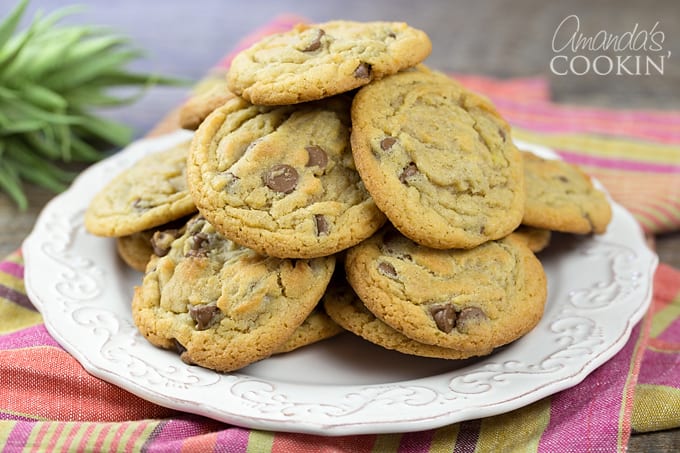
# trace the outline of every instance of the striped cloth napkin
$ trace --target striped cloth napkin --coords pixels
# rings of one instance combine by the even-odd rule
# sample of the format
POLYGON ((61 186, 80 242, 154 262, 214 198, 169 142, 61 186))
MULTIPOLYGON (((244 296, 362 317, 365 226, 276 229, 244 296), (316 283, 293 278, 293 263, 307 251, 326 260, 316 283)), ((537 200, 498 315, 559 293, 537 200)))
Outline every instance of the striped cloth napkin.
MULTIPOLYGON (((4 451, 218 451, 240 452, 345 451, 351 452, 528 451, 550 452, 591 451, 625 451, 631 432, 645 432, 680 427, 680 272, 662 263, 655 274, 652 306, 622 350, 578 385, 510 413, 415 433, 329 437, 245 429, 158 406, 88 374, 47 332, 41 318, 26 295, 23 280, 23 258, 20 250, 0 262, 0 444, 4 451)), ((490 97, 515 129, 514 136, 520 139, 552 147, 566 160, 580 165, 603 182, 614 198, 629 209, 650 235, 680 228, 680 112, 640 111, 618 111, 551 104, 549 86, 543 78, 499 80, 469 75, 455 75, 463 84, 490 97)), ((288 29, 301 18, 283 15, 241 42, 240 49, 264 34, 288 29)), ((176 127, 176 117, 170 114, 153 133, 160 133, 176 127)), ((220 77, 231 59, 231 53, 205 78, 220 77)))

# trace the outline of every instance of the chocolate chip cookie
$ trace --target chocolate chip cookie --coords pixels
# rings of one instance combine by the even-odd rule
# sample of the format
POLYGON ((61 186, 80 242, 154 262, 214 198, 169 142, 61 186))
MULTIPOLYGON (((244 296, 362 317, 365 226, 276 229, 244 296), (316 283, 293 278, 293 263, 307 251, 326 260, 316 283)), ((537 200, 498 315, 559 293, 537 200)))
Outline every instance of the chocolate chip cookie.
POLYGON ((527 193, 523 224, 555 231, 578 234, 604 233, 612 217, 612 210, 606 195, 594 186, 589 176, 576 166, 560 160, 543 158, 524 150, 522 154, 527 193))
POLYGON ((153 250, 150 242, 155 230, 146 230, 144 231, 116 238, 116 250, 121 259, 130 267, 143 273, 151 257, 153 250))
POLYGON ((345 265, 348 281, 369 310, 384 322, 404 335, 419 342, 476 354, 511 342, 525 334, 535 326, 542 316, 546 297, 546 278, 541 263, 523 242, 510 237, 485 243, 472 249, 458 249, 442 250, 425 247, 410 240, 391 228, 384 228, 369 239, 347 251, 345 265))
POLYGON ((113 178, 90 202, 84 216, 85 228, 92 234, 108 237, 120 237, 143 231, 183 217, 197 211, 187 187, 186 176, 186 160, 190 141, 170 149, 149 155, 141 159, 132 166, 113 178))
POLYGON ((532 252, 537 253, 545 249, 549 244, 551 239, 552 233, 550 230, 540 228, 530 227, 525 225, 521 225, 510 235, 518 239, 524 241, 532 252))
POLYGON ((470 248, 487 241, 505 237, 519 225, 523 215, 525 195, 520 154, 511 139, 509 126, 499 115, 489 101, 465 89, 446 75, 425 69, 402 72, 375 82, 360 89, 353 100, 351 144, 357 168, 376 204, 402 233, 418 243, 435 248, 470 248))
POLYGON ((153 255, 159 256, 164 256, 168 253, 171 243, 179 236, 183 233, 183 229, 189 218, 185 217, 157 227, 129 235, 116 238, 116 245, 118 254, 127 265, 136 270, 144 272, 148 263, 153 255))
POLYGON ((343 328, 329 317, 320 302, 309 316, 305 320, 293 333, 292 336, 287 339, 285 343, 277 348, 274 354, 279 354, 292 351, 333 337, 342 332, 345 332, 343 328))
POLYGON ((224 238, 203 218, 198 216, 187 223, 184 234, 172 242, 169 250, 164 257, 153 256, 141 286, 136 287, 132 303, 133 320, 140 331, 152 344, 162 348, 177 350, 183 361, 219 371, 232 371, 268 356, 289 339, 312 311, 322 296, 333 273, 335 261, 333 256, 307 260, 285 260, 259 255, 224 238))
POLYGON ((180 106, 179 113, 179 121, 180 127, 190 130, 196 130, 203 120, 214 110, 236 96, 236 95, 227 88, 226 80, 223 78, 211 78, 207 80, 205 87, 203 84, 196 88, 195 93, 180 106))
POLYGON ((426 33, 401 22, 371 22, 331 21, 312 25, 298 25, 291 31, 266 37, 240 53, 233 60, 227 76, 229 88, 254 104, 271 105, 291 104, 320 99, 351 90, 420 63, 430 54, 432 45, 426 33))
POLYGON ((372 235, 385 222, 385 216, 376 206, 355 169, 349 141, 349 98, 340 96, 325 100, 293 106, 255 106, 240 98, 231 100, 208 116, 196 132, 189 157, 187 170, 189 189, 201 213, 226 237, 233 241, 267 255, 283 258, 309 258, 329 255, 349 247, 372 235))
POLYGON ((327 313, 333 320, 347 330, 379 346, 406 354, 427 357, 449 359, 462 359, 474 356, 488 354, 493 350, 489 348, 474 352, 468 352, 421 343, 414 340, 402 334, 375 317, 364 305, 348 284, 341 286, 329 287, 322 300, 327 313))

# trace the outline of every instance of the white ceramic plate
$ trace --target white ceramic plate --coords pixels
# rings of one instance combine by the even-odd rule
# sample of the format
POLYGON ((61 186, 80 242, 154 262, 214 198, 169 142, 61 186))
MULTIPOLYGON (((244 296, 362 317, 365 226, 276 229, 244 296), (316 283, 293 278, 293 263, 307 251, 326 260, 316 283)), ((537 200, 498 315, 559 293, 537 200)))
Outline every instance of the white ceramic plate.
MULTIPOLYGON (((419 358, 385 350, 347 334, 288 354, 270 358, 233 373, 222 374, 182 363, 175 353, 154 348, 135 330, 129 309, 134 286, 141 281, 141 274, 127 268, 117 257, 114 240, 90 236, 83 228, 83 213, 93 195, 113 176, 143 156, 186 139, 190 133, 180 131, 163 137, 140 141, 84 172, 69 189, 48 204, 24 244, 26 292, 43 315, 48 331, 91 373, 157 404, 252 428, 333 435, 414 431, 435 428, 456 422, 508 412, 576 384, 620 350, 649 305, 657 258, 647 247, 640 229, 629 213, 617 204, 613 204, 613 220, 606 234, 598 237, 557 236, 547 251, 540 255, 548 276, 549 296, 544 316, 537 327, 522 339, 481 359, 460 361, 419 358)), ((523 143, 521 147, 549 157, 549 150, 523 143)))

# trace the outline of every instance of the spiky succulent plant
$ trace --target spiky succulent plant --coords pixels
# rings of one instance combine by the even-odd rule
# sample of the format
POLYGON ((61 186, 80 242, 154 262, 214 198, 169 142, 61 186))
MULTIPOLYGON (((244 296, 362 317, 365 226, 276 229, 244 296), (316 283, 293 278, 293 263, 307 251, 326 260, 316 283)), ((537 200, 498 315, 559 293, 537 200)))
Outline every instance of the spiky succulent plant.
POLYGON ((101 117, 101 109, 135 102, 144 88, 152 84, 179 84, 179 80, 132 72, 125 68, 130 62, 142 56, 141 51, 133 47, 128 39, 106 28, 86 25, 63 25, 59 23, 63 18, 76 12, 77 8, 64 8, 48 15, 37 14, 25 29, 17 31, 29 0, 21 0, 10 14, 0 22, 0 189, 12 198, 20 209, 25 209, 28 204, 24 189, 25 182, 37 184, 56 192, 62 191, 74 176, 74 172, 65 170, 62 165, 67 162, 93 162, 105 156, 104 150, 127 144, 133 132, 130 127, 101 117), (134 87, 135 95, 121 94, 118 87, 134 87))

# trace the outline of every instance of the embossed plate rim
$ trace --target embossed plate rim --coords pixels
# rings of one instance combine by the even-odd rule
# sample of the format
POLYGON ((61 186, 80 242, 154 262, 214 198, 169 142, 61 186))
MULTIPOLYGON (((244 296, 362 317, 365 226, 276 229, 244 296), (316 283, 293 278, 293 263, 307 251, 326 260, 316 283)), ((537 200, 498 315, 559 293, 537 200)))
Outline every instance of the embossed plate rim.
MULTIPOLYGON (((403 381, 355 385, 313 385, 252 376, 244 372, 221 374, 183 364, 173 353, 151 347, 134 328, 129 311, 121 310, 122 301, 115 298, 123 277, 107 267, 103 255, 114 253, 111 239, 90 237, 82 227, 82 215, 93 194, 112 176, 142 156, 188 139, 192 133, 180 130, 164 136, 140 140, 83 172, 66 192, 56 197, 45 207, 23 247, 26 265, 25 280, 28 295, 43 315, 47 329, 90 373, 157 404, 250 428, 332 435, 402 432, 430 429, 461 421, 508 412, 577 384, 621 349, 651 302, 652 277, 659 258, 647 247, 641 229, 625 209, 613 202, 614 218, 606 235, 582 241, 566 252, 569 259, 560 262, 559 269, 604 266, 605 281, 590 280, 565 291, 563 279, 558 279, 557 302, 551 302, 542 323, 524 338, 490 356, 454 371, 403 381), (527 358, 527 342, 540 340, 541 361, 527 358), (620 322, 607 320, 614 309, 620 322)), ((520 141, 517 145, 547 157, 557 157, 549 149, 520 141)))

